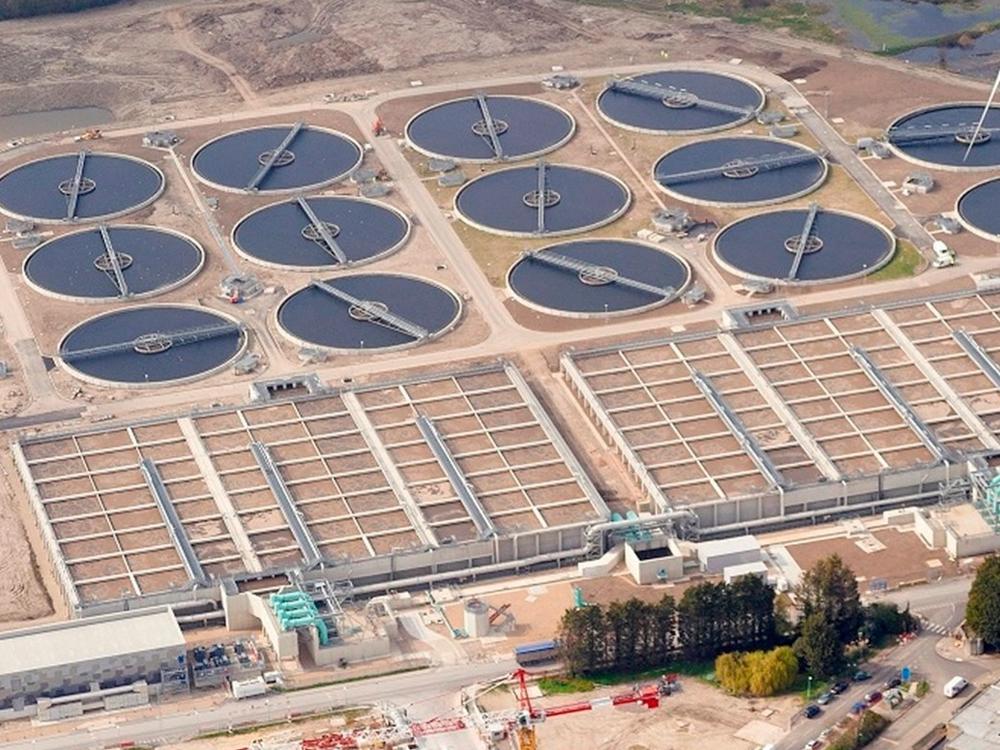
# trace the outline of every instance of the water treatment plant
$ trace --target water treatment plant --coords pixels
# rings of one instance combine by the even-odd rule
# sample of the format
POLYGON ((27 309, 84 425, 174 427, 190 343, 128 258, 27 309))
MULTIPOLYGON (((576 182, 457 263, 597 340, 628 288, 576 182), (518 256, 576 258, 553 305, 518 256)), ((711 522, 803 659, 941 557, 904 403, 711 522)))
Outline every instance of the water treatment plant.
MULTIPOLYGON (((16 704, 0 671, 0 750, 6 720, 60 716, 69 723, 94 709, 143 706, 195 677, 205 640, 251 631, 273 672, 369 686, 367 670, 403 669, 393 680, 438 680, 442 666, 491 680, 521 642, 553 637, 561 610, 634 597, 659 599, 671 585, 724 575, 694 562, 699 545, 746 545, 747 535, 844 537, 846 551, 864 560, 860 528, 962 507, 987 530, 966 536, 963 549, 1000 549, 1000 507, 983 499, 1000 463, 1000 224, 996 108, 984 110, 983 92, 889 66, 869 85, 870 63, 800 48, 767 58, 703 35, 707 62, 660 38, 635 39, 643 55, 579 68, 551 56, 524 73, 517 54, 480 49, 494 64, 451 78, 434 67, 402 77, 365 60, 365 79, 290 84, 280 97, 255 99, 251 67, 232 74, 197 57, 221 76, 245 76, 226 112, 188 117, 178 104, 147 126, 44 137, 0 150, 0 381, 1 474, 17 518, 0 515, 0 546, 13 550, 0 582, 0 600, 38 600, 38 622, 12 639, 46 639, 61 650, 81 633, 93 641, 85 651, 122 672, 108 678, 92 664, 16 704)), ((284 724, 311 689, 290 679, 272 704, 284 724)), ((252 694, 203 709, 204 732, 228 732, 208 718, 230 706, 263 706, 252 694)), ((942 544, 919 552, 951 571, 965 557, 942 544)), ((599 47, 604 25, 581 21, 572 29, 599 47)), ((148 742, 170 733, 118 736, 114 725, 99 739, 148 742)), ((921 556, 909 580, 937 573, 921 556)), ((36 687, 47 664, 24 661, 36 687)), ((161 713, 192 704, 177 692, 161 713)), ((176 24, 175 33, 208 34, 196 24, 176 24)), ((754 541, 767 577, 776 573, 754 541)))

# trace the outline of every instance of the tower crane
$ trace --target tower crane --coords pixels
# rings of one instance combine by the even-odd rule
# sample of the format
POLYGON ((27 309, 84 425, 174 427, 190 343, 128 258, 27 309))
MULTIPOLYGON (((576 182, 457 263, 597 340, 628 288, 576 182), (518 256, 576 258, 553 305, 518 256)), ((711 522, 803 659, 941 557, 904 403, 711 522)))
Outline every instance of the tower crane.
POLYGON ((662 698, 670 694, 676 684, 677 675, 663 675, 656 683, 637 685, 619 694, 545 708, 533 703, 528 691, 529 672, 520 668, 494 683, 494 687, 512 683, 518 703, 518 709, 461 716, 442 716, 423 721, 412 721, 397 707, 379 706, 381 721, 355 728, 326 733, 314 738, 277 743, 259 739, 243 750, 388 750, 417 747, 421 738, 471 729, 475 730, 492 746, 507 739, 516 750, 539 750, 536 726, 552 718, 601 709, 629 705, 639 705, 651 709, 659 707, 662 698))

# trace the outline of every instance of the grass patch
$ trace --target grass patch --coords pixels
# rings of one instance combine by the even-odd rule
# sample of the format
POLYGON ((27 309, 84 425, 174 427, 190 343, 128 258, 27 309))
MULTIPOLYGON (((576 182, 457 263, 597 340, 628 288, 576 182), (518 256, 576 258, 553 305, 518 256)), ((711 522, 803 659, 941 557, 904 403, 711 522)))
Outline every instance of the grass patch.
POLYGON ((905 278, 915 276, 922 268, 924 261, 923 257, 917 248, 910 242, 903 240, 899 240, 895 254, 888 264, 868 277, 873 282, 905 278))
POLYGON ((538 682, 538 686, 545 695, 556 695, 560 694, 589 692, 595 688, 596 684, 587 678, 564 676, 557 677, 543 677, 538 682))
POLYGON ((700 662, 679 661, 667 665, 661 668, 644 670, 636 672, 604 672, 582 677, 573 677, 566 675, 541 678, 537 684, 546 695, 588 692, 598 687, 608 687, 622 684, 650 682, 659 679, 662 675, 673 673, 710 683, 715 685, 714 668, 714 659, 700 662))
POLYGON ((807 674, 799 673, 795 680, 784 694, 798 694, 804 702, 814 702, 817 697, 824 692, 828 691, 831 683, 827 680, 814 678, 810 686, 807 674))

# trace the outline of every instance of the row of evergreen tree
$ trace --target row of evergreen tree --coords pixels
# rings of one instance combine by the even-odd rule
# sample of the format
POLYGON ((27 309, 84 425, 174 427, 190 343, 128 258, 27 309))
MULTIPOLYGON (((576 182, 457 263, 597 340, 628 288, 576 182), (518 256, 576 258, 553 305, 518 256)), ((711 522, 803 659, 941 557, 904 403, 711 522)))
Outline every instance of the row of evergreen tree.
POLYGON ((121 0, 0 0, 0 21, 5 20, 58 13, 73 12, 109 5, 121 0))
POLYGON ((743 576, 730 583, 706 582, 687 589, 678 603, 669 594, 653 604, 634 598, 606 606, 592 605, 566 611, 561 621, 560 634, 562 658, 568 670, 577 675, 606 671, 635 671, 663 666, 674 660, 704 660, 728 651, 746 651, 771 647, 778 639, 775 617, 774 590, 757 576, 743 576))

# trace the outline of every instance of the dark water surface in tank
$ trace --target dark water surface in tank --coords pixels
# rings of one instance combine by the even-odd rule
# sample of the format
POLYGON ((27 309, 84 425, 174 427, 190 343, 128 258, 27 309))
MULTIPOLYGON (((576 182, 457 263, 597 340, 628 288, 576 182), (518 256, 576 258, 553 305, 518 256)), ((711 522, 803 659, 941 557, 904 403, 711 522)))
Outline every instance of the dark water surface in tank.
MULTIPOLYGON (((141 355, 130 346, 124 351, 70 361, 70 367, 95 378, 124 383, 161 383, 199 375, 222 365, 237 355, 243 345, 244 333, 236 331, 229 334, 189 344, 175 345, 163 352, 141 355)), ((230 324, 229 320, 207 310, 151 305, 137 308, 121 310, 84 322, 69 333, 60 346, 60 354, 111 344, 134 341, 137 337, 154 333, 174 333, 199 327, 230 324)))
POLYGON ((745 137, 729 137, 712 139, 685 145, 664 155, 655 165, 654 174, 658 182, 672 192, 698 200, 735 204, 774 201, 798 194, 818 186, 825 173, 823 159, 816 153, 810 160, 768 169, 760 169, 750 176, 734 177, 719 174, 674 182, 665 177, 697 170, 720 167, 736 160, 769 156, 810 154, 810 150, 792 143, 767 138, 745 137))
MULTIPOLYGON (((37 285, 58 294, 96 299, 113 299, 119 296, 118 286, 110 275, 94 262, 106 256, 105 244, 97 228, 60 236, 38 247, 27 259, 24 270, 27 276, 37 285)), ((203 252, 193 241, 176 234, 148 227, 126 226, 110 226, 107 230, 116 255, 125 254, 131 259, 131 263, 121 263, 123 276, 130 294, 145 294, 173 284, 192 274, 203 261, 203 252)))
MULTIPOLYGON (((849 215, 820 210, 815 221, 812 234, 820 238, 822 245, 817 251, 804 254, 796 277, 797 281, 828 281, 872 269, 893 253, 894 245, 881 228, 869 222, 849 215)), ((801 235, 808 213, 806 209, 792 209, 754 215, 730 225, 717 235, 715 242, 716 254, 725 262, 748 275, 770 279, 783 280, 788 276, 795 256, 785 245, 786 241, 801 235)))
MULTIPOLYGON (((376 349, 414 343, 415 339, 410 335, 369 320, 361 320, 354 317, 348 303, 312 286, 308 286, 290 295, 280 306, 277 315, 279 324, 292 335, 315 346, 339 349, 376 349)), ((325 279, 327 283, 362 301, 381 302, 393 313, 425 329, 433 336, 452 325, 460 311, 460 303, 451 293, 435 284, 408 277, 386 274, 359 274, 325 279)))
POLYGON ((953 138, 938 140, 928 143, 895 143, 892 136, 894 131, 904 133, 912 129, 918 133, 920 128, 948 126, 958 126, 970 130, 975 128, 981 116, 986 101, 981 105, 946 106, 902 116, 891 127, 889 133, 897 148, 914 158, 931 163, 949 166, 983 167, 1000 166, 1000 107, 991 107, 982 127, 999 129, 986 142, 974 144, 966 160, 965 155, 968 145, 953 138))
MULTIPOLYGON (((242 252, 263 262, 305 268, 321 268, 338 266, 337 260, 312 236, 310 219, 295 200, 271 205, 250 214, 237 223, 234 233, 235 243, 242 252)), ((408 223, 397 211, 383 204, 347 197, 307 197, 308 205, 321 221, 330 225, 335 241, 351 264, 373 259, 393 249, 407 237, 408 223)))
POLYGON ((958 204, 958 211, 962 219, 981 230, 994 235, 1000 236, 1000 178, 995 178, 972 188, 961 197, 958 204))
MULTIPOLYGON (((294 157, 287 164, 273 166, 258 186, 259 192, 295 190, 321 186, 342 178, 354 169, 361 159, 361 151, 357 143, 346 137, 336 133, 306 126, 295 137, 286 149, 294 157)), ((278 125, 233 132, 207 143, 196 152, 192 165, 197 174, 209 182, 236 190, 245 189, 261 167, 261 156, 277 148, 291 130, 291 125, 278 125)))
MULTIPOLYGON (((558 165, 547 165, 546 187, 558 195, 558 202, 547 207, 544 213, 545 234, 581 230, 606 223, 614 218, 629 205, 630 193, 621 183, 607 175, 577 167, 558 165)), ((535 164, 496 171, 475 179, 460 190, 456 197, 457 210, 470 220, 491 229, 530 236, 538 232, 538 207, 525 201, 525 196, 538 190, 538 172, 535 164)))
MULTIPOLYGON (((89 153, 84 163, 83 181, 92 181, 92 190, 83 189, 79 194, 75 212, 77 220, 95 220, 124 212, 139 206, 153 198, 163 187, 163 176, 147 162, 127 157, 108 154, 89 153)), ((49 157, 24 164, 0 177, 0 211, 46 222, 66 220, 69 202, 69 196, 60 189, 60 184, 74 180, 79 154, 73 153, 49 157)))
MULTIPOLYGON (((559 311, 581 314, 599 314, 607 312, 619 312, 648 306, 664 300, 663 296, 615 283, 589 284, 583 281, 580 274, 570 269, 554 267, 536 259, 524 257, 513 266, 509 275, 509 285, 517 295, 536 305, 559 311)), ((672 255, 641 243, 624 240, 598 239, 565 242, 549 246, 540 253, 553 253, 592 265, 614 269, 619 275, 661 288, 672 287, 677 293, 687 284, 690 274, 688 267, 672 255)))
MULTIPOLYGON (((543 152, 565 140, 573 132, 574 122, 567 114, 544 102, 527 98, 507 96, 487 96, 486 101, 491 117, 498 126, 498 138, 505 158, 514 159, 543 152)), ((482 113, 476 97, 470 97, 437 105, 419 114, 407 126, 407 137, 421 150, 437 155, 458 159, 489 160, 496 156, 490 139, 474 131, 474 126, 481 131, 482 113)))
MULTIPOLYGON (((747 117, 737 113, 725 112, 696 105, 685 108, 670 108, 658 100, 607 89, 598 97, 598 106, 602 113, 611 120, 626 126, 657 131, 695 131, 719 128, 745 121, 747 117)), ((703 99, 745 109, 758 110, 764 105, 764 98, 757 88, 741 80, 720 74, 696 71, 662 71, 632 77, 631 80, 690 92, 703 99)))

